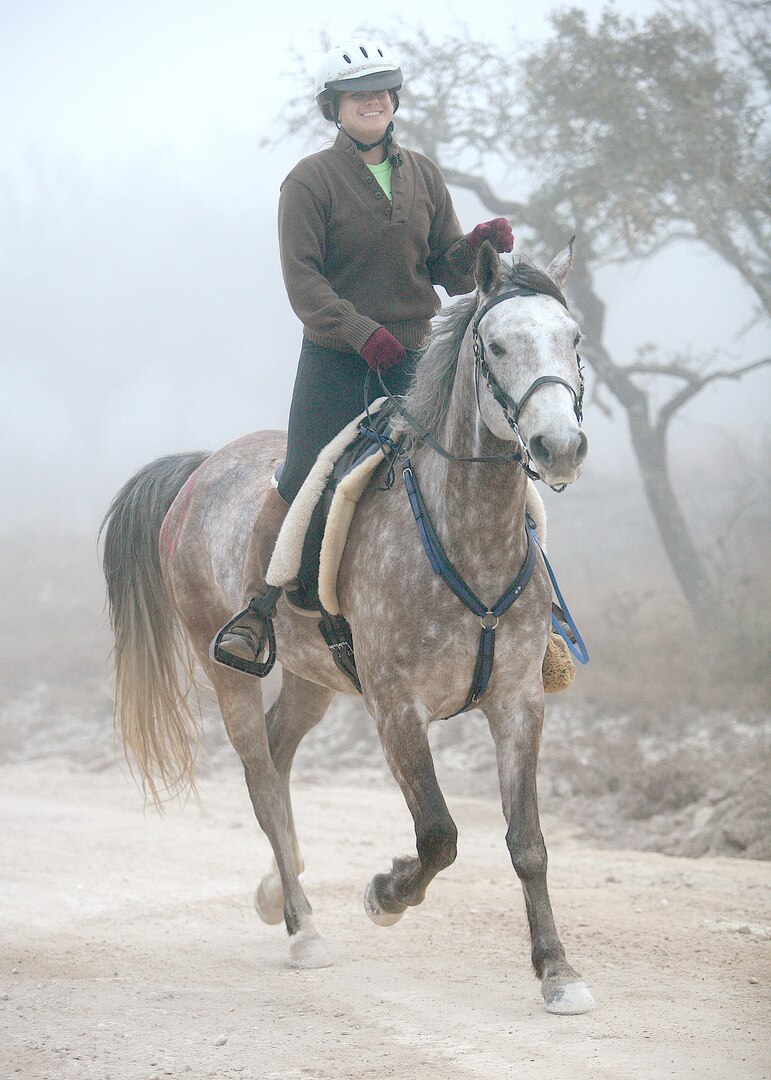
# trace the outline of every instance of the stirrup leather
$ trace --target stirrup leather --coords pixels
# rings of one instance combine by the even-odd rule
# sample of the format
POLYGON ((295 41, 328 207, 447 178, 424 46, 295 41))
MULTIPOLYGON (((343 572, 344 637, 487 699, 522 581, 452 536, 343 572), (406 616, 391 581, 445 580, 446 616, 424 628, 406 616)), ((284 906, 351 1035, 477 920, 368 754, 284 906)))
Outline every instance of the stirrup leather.
POLYGON ((282 591, 281 587, 271 585, 263 597, 252 599, 244 610, 239 612, 220 629, 210 647, 210 658, 220 664, 259 678, 267 676, 274 666, 276 658, 276 646, 273 619, 276 603, 282 591), (258 660, 251 661, 230 654, 220 648, 223 637, 237 626, 246 615, 264 620, 266 626, 268 655, 266 660, 262 662, 258 660))

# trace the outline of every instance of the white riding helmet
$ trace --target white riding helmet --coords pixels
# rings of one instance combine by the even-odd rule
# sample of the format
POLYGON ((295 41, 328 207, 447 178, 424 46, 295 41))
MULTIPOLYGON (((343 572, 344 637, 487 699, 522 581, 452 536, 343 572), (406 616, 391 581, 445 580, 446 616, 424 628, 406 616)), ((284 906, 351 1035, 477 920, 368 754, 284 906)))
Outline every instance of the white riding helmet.
POLYGON ((333 102, 335 92, 348 91, 353 92, 364 89, 397 91, 401 87, 403 79, 400 67, 386 49, 374 42, 358 39, 345 41, 333 47, 324 57, 318 69, 315 84, 315 98, 324 118, 330 121, 335 121, 333 102))

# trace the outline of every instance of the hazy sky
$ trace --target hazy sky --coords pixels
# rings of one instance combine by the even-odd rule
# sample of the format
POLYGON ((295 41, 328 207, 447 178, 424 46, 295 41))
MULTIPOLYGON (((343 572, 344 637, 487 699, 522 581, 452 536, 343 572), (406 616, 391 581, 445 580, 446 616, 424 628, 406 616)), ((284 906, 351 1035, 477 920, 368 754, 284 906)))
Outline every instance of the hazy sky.
MULTIPOLYGON (((147 0, 78 0, 0 0, 0 95, 12 108, 4 110, 1 159, 14 161, 32 148, 75 159, 94 171, 145 159, 157 167, 185 165, 195 178, 217 179, 217 155, 233 140, 259 136, 269 130, 290 88, 282 78, 289 48, 307 52, 310 82, 319 54, 319 33, 323 28, 334 39, 350 36, 366 24, 382 26, 382 37, 387 41, 389 26, 414 26, 437 32, 464 27, 503 44, 512 39, 512 27, 524 40, 545 34, 550 4, 513 5, 499 0, 486 6, 483 23, 469 21, 469 3, 452 0, 389 3, 389 19, 364 14, 364 4, 341 0, 330 6, 301 0, 266 8, 262 0, 147 0)), ((642 15, 658 7, 652 0, 625 0, 615 5, 619 10, 642 15)), ((603 5, 592 0, 575 5, 597 12, 603 5)))
MULTIPOLYGON (((99 507, 132 470, 159 453, 217 446, 251 429, 284 426, 301 333, 283 293, 275 233, 278 186, 296 158, 314 146, 291 144, 261 150, 259 140, 274 131, 284 103, 296 91, 285 75, 290 48, 308 51, 309 105, 320 30, 340 39, 370 22, 387 41, 389 25, 420 26, 436 33, 465 26, 504 45, 516 36, 527 39, 547 33, 545 14, 553 5, 487 4, 478 23, 469 21, 471 5, 453 0, 389 4, 390 20, 362 16, 362 4, 311 5, 305 0, 266 8, 263 2, 157 0, 153 2, 0 0, 0 356, 3 402, 2 452, 15 455, 24 447, 20 468, 3 482, 5 504, 30 514, 49 487, 62 506, 99 507)), ((753 358, 766 348, 760 328, 735 338, 750 318, 751 298, 739 281, 704 250, 668 254, 664 278, 658 267, 609 271, 602 284, 609 307, 608 342, 621 359, 630 359, 636 346, 654 339, 675 347, 720 347, 753 358)), ((761 376, 749 394, 724 386, 684 419, 681 432, 710 434, 719 415, 762 427, 770 382, 761 376)), ((603 458, 627 461, 624 422, 612 428, 590 414, 603 458)), ((471 195, 459 191, 454 198, 464 227, 490 216, 471 195)), ((624 0, 619 10, 644 15, 660 6, 653 2, 624 0)), ((330 133, 319 117, 318 147, 330 133)), ((595 15, 600 3, 580 4, 595 15)))

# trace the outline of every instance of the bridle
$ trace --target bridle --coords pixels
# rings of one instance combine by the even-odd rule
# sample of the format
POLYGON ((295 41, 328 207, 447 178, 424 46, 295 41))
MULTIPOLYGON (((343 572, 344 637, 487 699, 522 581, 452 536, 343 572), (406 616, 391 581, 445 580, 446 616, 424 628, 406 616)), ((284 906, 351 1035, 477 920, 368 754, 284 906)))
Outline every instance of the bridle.
MULTIPOLYGON (((522 286, 517 286, 482 303, 475 313, 472 323, 472 344, 474 363, 475 396, 479 415, 482 419, 479 391, 480 377, 484 379, 493 397, 502 410, 516 440, 516 449, 511 453, 467 457, 454 455, 441 446, 405 408, 386 386, 379 369, 377 375, 381 389, 394 408, 417 434, 419 439, 447 460, 456 462, 483 463, 516 460, 531 479, 540 480, 540 476, 532 466, 532 457, 519 430, 519 417, 526 402, 541 386, 552 383, 565 386, 573 396, 574 410, 579 426, 584 418, 582 409, 585 385, 581 358, 576 353, 579 382, 578 394, 570 383, 558 376, 544 375, 534 380, 517 402, 503 389, 493 373, 484 355, 484 344, 479 332, 479 325, 484 316, 499 303, 518 297, 529 297, 541 294, 539 290, 522 286)), ((543 293, 559 300, 567 310, 567 304, 560 294, 543 293)), ((563 491, 567 485, 550 485, 557 492, 563 491)), ((368 373, 364 397, 369 400, 368 386, 370 374, 368 373)))
MULTIPOLYGON (((582 360, 576 353, 579 381, 578 393, 570 383, 558 376, 544 375, 534 380, 517 402, 506 392, 495 377, 485 357, 484 344, 479 332, 479 325, 484 316, 495 306, 510 299, 538 295, 538 291, 522 286, 518 287, 496 295, 478 308, 472 323, 472 346, 474 358, 474 373, 475 393, 478 412, 482 418, 480 398, 480 378, 483 378, 494 399, 503 411, 507 422, 514 434, 520 453, 517 459, 524 470, 531 479, 541 479, 540 475, 531 467, 532 457, 519 431, 519 419, 525 404, 540 387, 549 384, 564 385, 572 395, 574 412, 579 426, 583 419, 583 401, 585 385, 582 360)), ((553 296, 567 309, 567 304, 561 296, 553 296)), ((557 491, 563 491, 567 485, 557 485, 552 488, 557 491)))

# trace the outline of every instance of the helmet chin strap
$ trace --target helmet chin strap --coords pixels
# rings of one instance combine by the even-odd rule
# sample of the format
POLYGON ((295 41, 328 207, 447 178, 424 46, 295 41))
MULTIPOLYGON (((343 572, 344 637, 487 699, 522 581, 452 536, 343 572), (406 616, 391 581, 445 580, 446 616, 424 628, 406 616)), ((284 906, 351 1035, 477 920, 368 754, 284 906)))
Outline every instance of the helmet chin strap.
POLYGON ((337 119, 336 124, 337 128, 345 133, 352 141, 359 151, 366 152, 373 149, 378 146, 391 141, 394 128, 393 120, 390 122, 383 136, 378 140, 370 144, 363 143, 357 140, 344 129, 337 119))

